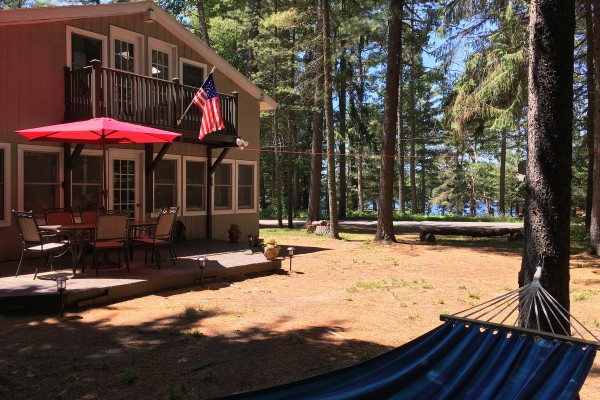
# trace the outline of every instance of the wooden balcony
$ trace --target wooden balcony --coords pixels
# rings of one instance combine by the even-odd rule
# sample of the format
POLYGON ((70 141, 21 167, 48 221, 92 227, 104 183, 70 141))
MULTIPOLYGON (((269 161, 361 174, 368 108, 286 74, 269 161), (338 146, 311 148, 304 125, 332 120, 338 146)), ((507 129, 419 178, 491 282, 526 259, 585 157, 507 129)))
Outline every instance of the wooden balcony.
MULTIPOLYGON (((143 125, 151 126, 182 133, 182 140, 186 142, 199 143, 198 135, 202 114, 193 104, 178 125, 178 120, 199 89, 180 84, 178 78, 167 81, 100 66, 100 62, 93 61, 91 65, 75 71, 65 68, 65 123, 97 117, 107 117, 143 125)), ((232 95, 218 94, 221 113, 225 126, 224 130, 207 135, 201 143, 218 147, 234 147, 237 136, 238 98, 236 91, 232 95)))

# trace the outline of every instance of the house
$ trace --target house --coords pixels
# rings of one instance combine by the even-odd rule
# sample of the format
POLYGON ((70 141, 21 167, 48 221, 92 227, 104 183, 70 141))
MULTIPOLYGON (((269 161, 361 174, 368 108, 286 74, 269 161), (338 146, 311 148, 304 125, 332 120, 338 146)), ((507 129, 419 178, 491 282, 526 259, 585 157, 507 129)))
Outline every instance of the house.
POLYGON ((243 236, 258 233, 258 195, 259 153, 240 150, 238 137, 257 147, 260 133, 259 112, 276 109, 277 103, 152 1, 98 5, 9 10, 0 13, 0 260, 18 258, 20 248, 18 231, 10 210, 33 210, 41 216, 44 208, 70 207, 76 212, 81 208, 98 207, 101 181, 101 147, 69 143, 31 142, 16 134, 17 130, 81 120, 103 116, 180 133, 181 137, 171 145, 115 145, 107 147, 108 208, 127 210, 133 219, 145 219, 162 206, 180 206, 180 218, 185 225, 187 239, 210 238, 227 240, 227 229, 232 224, 238 224, 243 236), (201 114, 193 105, 178 126, 178 120, 212 67, 226 129, 197 140, 201 114))

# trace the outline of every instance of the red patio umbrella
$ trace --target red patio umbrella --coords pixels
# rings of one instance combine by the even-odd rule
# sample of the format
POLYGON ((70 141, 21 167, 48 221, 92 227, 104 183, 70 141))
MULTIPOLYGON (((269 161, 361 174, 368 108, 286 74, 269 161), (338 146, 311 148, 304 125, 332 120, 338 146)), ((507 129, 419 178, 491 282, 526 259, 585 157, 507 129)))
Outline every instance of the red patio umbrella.
POLYGON ((110 118, 94 118, 88 120, 21 130, 15 132, 33 141, 65 142, 102 145, 102 191, 103 205, 106 206, 106 192, 107 186, 105 168, 106 170, 106 144, 127 144, 162 143, 171 142, 182 134, 120 121, 110 118))

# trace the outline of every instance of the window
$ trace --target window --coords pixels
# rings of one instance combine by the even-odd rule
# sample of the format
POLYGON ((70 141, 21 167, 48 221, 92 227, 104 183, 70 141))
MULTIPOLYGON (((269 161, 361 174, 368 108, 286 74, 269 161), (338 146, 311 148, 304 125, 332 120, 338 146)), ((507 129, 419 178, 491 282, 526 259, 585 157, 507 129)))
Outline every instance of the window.
POLYGON ((11 222, 10 210, 11 206, 10 191, 10 152, 10 144, 0 143, 0 226, 9 226, 11 222))
POLYGON ((106 36, 76 28, 67 25, 66 30, 66 65, 71 67, 73 70, 82 68, 89 65, 93 59, 97 59, 101 61, 106 65, 105 61, 107 57, 106 36))
POLYGON ((237 163, 237 209, 240 213, 244 211, 251 212, 256 212, 256 199, 255 201, 256 193, 256 164, 253 162, 242 161, 238 160, 237 163))
POLYGON ((154 208, 157 209, 164 207, 176 206, 179 204, 178 193, 178 184, 179 180, 178 165, 178 158, 168 158, 165 156, 157 165, 154 171, 154 208))
POLYGON ((214 210, 232 210, 232 163, 223 161, 216 169, 213 177, 214 185, 214 210))
POLYGON ((198 215, 205 214, 206 208, 206 183, 207 163, 205 159, 194 157, 185 157, 184 160, 184 185, 185 183, 183 205, 184 203, 183 212, 184 215, 198 215))
POLYGON ((19 147, 20 151, 20 169, 19 169, 22 185, 20 192, 20 208, 26 210, 32 210, 36 213, 42 213, 44 208, 49 208, 60 207, 62 203, 61 176, 62 176, 62 150, 56 147, 36 146, 23 145, 19 147))
POLYGON ((102 159, 100 154, 96 155, 88 154, 79 156, 72 170, 72 199, 71 203, 74 210, 81 208, 98 208, 101 184, 102 170, 102 159))
POLYGON ((110 30, 112 62, 112 67, 119 70, 140 74, 142 64, 141 61, 142 54, 141 49, 143 48, 144 36, 141 34, 111 25, 110 30))
POLYGON ((177 46, 159 40, 154 38, 148 38, 148 47, 149 45, 148 53, 150 57, 148 68, 149 68, 148 75, 159 79, 168 80, 172 79, 174 75, 172 69, 175 64, 176 66, 177 54, 177 46))
POLYGON ((206 73, 206 65, 189 59, 180 58, 180 71, 181 83, 184 85, 191 86, 197 88, 201 86, 204 81, 206 73))

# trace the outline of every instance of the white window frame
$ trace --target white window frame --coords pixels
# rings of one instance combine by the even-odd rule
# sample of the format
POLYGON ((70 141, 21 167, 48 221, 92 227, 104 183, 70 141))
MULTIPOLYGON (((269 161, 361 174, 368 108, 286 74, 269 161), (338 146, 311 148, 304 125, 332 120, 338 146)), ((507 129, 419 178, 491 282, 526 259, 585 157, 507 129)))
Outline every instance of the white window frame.
POLYGON ((183 63, 188 64, 203 69, 203 79, 205 80, 207 77, 207 65, 203 63, 189 59, 181 57, 180 59, 179 57, 179 66, 178 70, 179 76, 180 79, 182 84, 184 84, 183 79, 183 63))
POLYGON ((107 36, 88 31, 70 26, 66 26, 66 65, 70 68, 72 68, 72 33, 74 33, 81 36, 85 36, 102 41, 102 65, 111 65, 107 62, 108 56, 107 36))
MULTIPOLYGON (((53 153, 58 153, 58 183, 59 185, 64 182, 64 155, 62 147, 19 144, 18 148, 18 208, 23 211, 24 207, 24 152, 53 153)), ((60 187, 59 190, 58 207, 62 207, 64 204, 64 191, 60 187)))
POLYGON ((231 214, 235 213, 236 185, 236 181, 235 172, 236 172, 235 163, 233 159, 225 159, 221 161, 221 164, 229 164, 231 167, 231 203, 231 207, 227 209, 215 209, 215 180, 213 174, 212 181, 212 186, 210 190, 212 194, 211 209, 213 215, 231 214))
MULTIPOLYGON (((169 154, 165 154, 161 160, 175 160, 177 173, 176 180, 175 184, 177 185, 176 196, 176 203, 172 206, 181 206, 181 202, 182 194, 181 196, 182 188, 182 173, 181 158, 179 155, 169 154)), ((154 171, 153 174, 152 201, 153 211, 157 211, 157 207, 155 204, 155 200, 154 196, 156 183, 154 175, 155 173, 154 171)), ((158 153, 154 153, 154 157, 155 159, 158 153)))
POLYGON ((207 209, 206 205, 207 201, 206 195, 208 194, 208 185, 207 178, 205 175, 205 189, 204 210, 192 210, 188 211, 186 207, 187 205, 187 170, 187 161, 198 162, 205 162, 205 174, 208 169, 208 160, 206 157, 188 156, 183 156, 182 164, 183 164, 182 168, 183 172, 182 179, 182 185, 181 189, 182 195, 182 206, 181 208, 183 216, 201 216, 207 214, 207 209))
POLYGON ((160 51, 168 54, 170 58, 169 63, 169 73, 168 80, 170 81, 175 77, 174 72, 178 65, 177 60, 177 46, 173 44, 168 43, 161 40, 150 37, 148 39, 148 44, 147 71, 147 76, 152 77, 152 50, 160 51))
POLYGON ((258 165, 256 161, 242 160, 236 160, 235 171, 235 191, 234 189, 235 197, 235 211, 237 214, 252 213, 257 213, 258 193, 257 187, 258 181, 258 165), (248 165, 253 166, 253 195, 253 208, 239 208, 238 200, 239 202, 238 193, 239 183, 238 179, 239 173, 239 165, 248 165))
POLYGON ((0 219, 0 227, 6 227, 11 226, 12 222, 11 205, 11 194, 12 190, 11 181, 11 145, 8 143, 0 143, 0 149, 4 151, 4 180, 5 192, 3 193, 4 199, 4 211, 5 219, 0 219))
POLYGON ((141 74, 142 66, 144 65, 143 61, 144 47, 144 35, 112 25, 109 28, 110 34, 110 43, 109 47, 110 51, 110 67, 115 69, 115 64, 114 55, 115 51, 114 46, 114 41, 119 40, 134 44, 134 74, 141 74))

